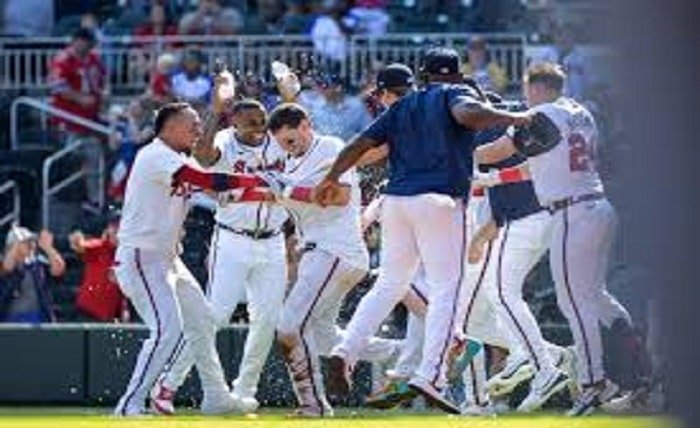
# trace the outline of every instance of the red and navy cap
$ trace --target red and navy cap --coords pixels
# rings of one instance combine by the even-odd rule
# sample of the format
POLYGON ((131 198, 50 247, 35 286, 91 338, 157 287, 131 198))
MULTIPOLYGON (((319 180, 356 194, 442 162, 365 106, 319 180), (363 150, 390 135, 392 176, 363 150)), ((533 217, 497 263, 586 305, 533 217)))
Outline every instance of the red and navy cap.
POLYGON ((423 59, 423 64, 421 68, 422 72, 435 75, 450 75, 460 73, 461 63, 459 54, 454 49, 442 47, 436 47, 428 50, 423 59))
POLYGON ((411 69, 406 65, 399 63, 392 63, 377 73, 376 84, 377 89, 384 89, 402 87, 409 87, 413 85, 415 81, 414 75, 411 69))

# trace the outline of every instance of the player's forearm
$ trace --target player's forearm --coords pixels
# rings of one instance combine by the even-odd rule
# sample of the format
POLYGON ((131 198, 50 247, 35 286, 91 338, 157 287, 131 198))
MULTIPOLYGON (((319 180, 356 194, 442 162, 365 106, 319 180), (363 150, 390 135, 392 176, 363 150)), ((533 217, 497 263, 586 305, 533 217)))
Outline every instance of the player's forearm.
POLYGON ((517 150, 509 137, 504 136, 493 142, 480 146, 474 150, 474 159, 481 165, 494 164, 504 160, 512 156, 517 153, 517 150))
POLYGON ((359 137, 341 151, 326 177, 327 180, 337 181, 341 175, 356 165, 365 153, 376 146, 375 142, 369 138, 359 137))
POLYGON ((357 163, 357 166, 361 167, 375 163, 384 159, 389 155, 388 146, 385 144, 378 147, 375 147, 370 149, 364 153, 357 163))
POLYGON ((521 112, 511 112, 494 109, 493 107, 480 103, 458 104, 451 110, 454 117, 459 123, 468 128, 476 131, 494 127, 498 127, 515 125, 523 122, 529 116, 521 112))
POLYGON ((485 174, 477 175, 473 181, 474 187, 488 188, 501 185, 517 183, 530 180, 529 168, 526 162, 524 162, 516 166, 507 168, 493 170, 485 174))
POLYGON ((219 159, 220 153, 218 149, 214 145, 214 140, 217 132, 220 130, 221 116, 210 111, 206 116, 204 123, 202 137, 194 147, 192 151, 192 155, 202 166, 207 167, 211 166, 219 159))

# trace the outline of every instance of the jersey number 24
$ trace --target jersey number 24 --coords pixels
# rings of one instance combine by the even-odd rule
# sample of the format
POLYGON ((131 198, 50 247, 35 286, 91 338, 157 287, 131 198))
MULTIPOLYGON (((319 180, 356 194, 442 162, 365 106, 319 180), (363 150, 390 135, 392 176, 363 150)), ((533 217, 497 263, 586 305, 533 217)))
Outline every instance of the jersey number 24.
POLYGON ((571 133, 568 139, 569 151, 569 164, 571 172, 583 172, 590 171, 593 154, 591 145, 587 142, 585 137, 580 133, 571 133))

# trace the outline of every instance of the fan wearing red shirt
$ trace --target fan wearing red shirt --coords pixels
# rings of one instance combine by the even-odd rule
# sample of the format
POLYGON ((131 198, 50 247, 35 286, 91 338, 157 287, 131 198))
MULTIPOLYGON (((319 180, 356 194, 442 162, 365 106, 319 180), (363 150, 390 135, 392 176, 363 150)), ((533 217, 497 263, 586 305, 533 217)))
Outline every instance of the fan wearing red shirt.
MULTIPOLYGON (((94 32, 88 29, 81 28, 74 33, 71 43, 51 60, 49 79, 53 106, 75 114, 85 119, 97 120, 101 105, 106 75, 105 68, 98 55, 92 51, 96 40, 94 32)), ((54 118, 53 123, 70 132, 81 134, 88 133, 87 129, 75 124, 54 118)))
POLYGON ((76 301, 76 306, 80 311, 93 318, 100 321, 111 321, 118 319, 125 322, 129 320, 128 302, 122 294, 116 282, 112 269, 114 264, 117 242, 116 238, 118 227, 118 213, 110 215, 110 220, 101 237, 88 239, 79 231, 72 233, 69 238, 72 249, 80 256, 84 264, 83 274, 76 301))

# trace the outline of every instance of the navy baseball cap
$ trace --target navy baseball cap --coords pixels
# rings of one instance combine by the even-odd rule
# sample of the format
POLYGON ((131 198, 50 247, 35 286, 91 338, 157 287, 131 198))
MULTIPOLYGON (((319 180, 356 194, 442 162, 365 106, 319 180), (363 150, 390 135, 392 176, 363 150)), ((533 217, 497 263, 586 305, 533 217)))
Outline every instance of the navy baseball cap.
POLYGON ((377 89, 383 89, 401 87, 408 87, 413 85, 415 80, 412 70, 406 65, 398 63, 392 63, 380 71, 379 72, 376 77, 376 85, 377 89))
POLYGON ((460 73, 460 56, 454 49, 442 47, 436 47, 428 50, 425 55, 423 61, 422 72, 435 75, 448 75, 460 73))

